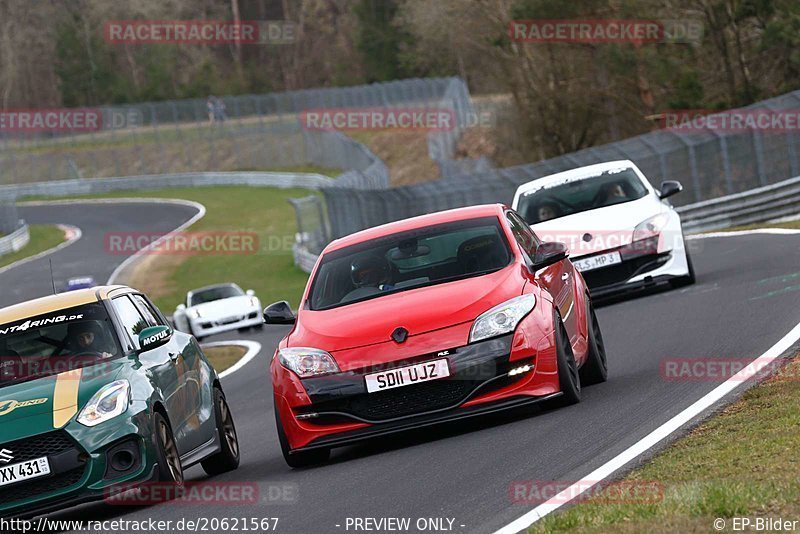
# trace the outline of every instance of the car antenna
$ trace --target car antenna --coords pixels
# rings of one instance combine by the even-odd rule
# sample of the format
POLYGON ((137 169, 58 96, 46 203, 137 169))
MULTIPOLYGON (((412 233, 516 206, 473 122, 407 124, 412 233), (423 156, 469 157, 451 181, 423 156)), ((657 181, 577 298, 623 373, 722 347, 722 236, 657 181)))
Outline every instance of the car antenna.
POLYGON ((49 258, 49 264, 51 279, 53 294, 55 295, 57 294, 54 280, 52 262, 52 258, 49 258))

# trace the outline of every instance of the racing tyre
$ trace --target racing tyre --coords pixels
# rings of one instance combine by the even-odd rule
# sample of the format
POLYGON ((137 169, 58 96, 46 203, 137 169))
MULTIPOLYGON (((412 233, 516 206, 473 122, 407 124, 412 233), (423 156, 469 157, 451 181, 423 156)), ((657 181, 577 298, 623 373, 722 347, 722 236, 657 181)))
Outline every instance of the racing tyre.
POLYGON ((322 463, 326 462, 330 457, 330 449, 319 449, 308 451, 289 453, 290 449, 280 418, 278 410, 278 404, 276 400, 274 409, 277 431, 283 456, 287 464, 293 468, 300 468, 322 463))
POLYGON ((240 462, 240 450, 237 433, 231 411, 221 390, 215 387, 214 391, 215 411, 217 430, 220 440, 220 451, 213 455, 201 461, 202 468, 208 475, 213 476, 237 469, 240 462))
POLYGON ((685 287, 694 284, 696 280, 695 273, 692 260, 684 241, 684 249, 685 251, 688 269, 688 273, 687 275, 670 280, 670 285, 674 288, 685 287))
POLYGON ((580 373, 576 363, 567 332, 560 317, 557 314, 554 318, 556 343, 558 376, 562 395, 554 399, 548 404, 552 407, 558 407, 570 405, 580 402, 581 398, 581 382, 580 373))
POLYGON ((593 306, 587 294, 587 314, 588 340, 589 350, 587 360, 580 370, 580 380, 582 385, 591 385, 607 381, 607 357, 602 335, 593 306))
POLYGON ((158 480, 161 482, 171 483, 177 486, 182 486, 184 482, 184 475, 180 457, 171 427, 165 417, 157 411, 154 416, 155 440, 156 444, 158 480))

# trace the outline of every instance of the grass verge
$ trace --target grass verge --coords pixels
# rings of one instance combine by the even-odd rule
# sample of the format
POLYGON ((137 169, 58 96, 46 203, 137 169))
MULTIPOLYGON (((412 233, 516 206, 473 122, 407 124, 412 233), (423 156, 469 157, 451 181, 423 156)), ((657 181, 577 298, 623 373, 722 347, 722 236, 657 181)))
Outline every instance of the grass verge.
POLYGON ((203 351, 211 362, 218 373, 222 372, 236 364, 247 352, 246 348, 236 345, 224 345, 226 346, 203 347, 203 351))
POLYGON ((720 231, 726 232, 731 231, 740 231, 757 229, 768 228, 796 229, 800 229, 800 219, 797 220, 780 222, 770 223, 757 223, 753 224, 728 228, 720 231))
POLYGON ((29 243, 19 251, 5 255, 0 256, 0 267, 4 267, 12 263, 45 251, 58 245, 65 241, 65 236, 63 231, 56 226, 46 225, 29 225, 30 239, 29 243))
POLYGON ((561 513, 557 512, 536 523, 528 532, 559 532, 569 530, 573 532, 713 532, 715 519, 723 518, 725 531, 733 531, 733 517, 800 519, 800 462, 796 453, 800 447, 800 357, 796 357, 770 379, 748 390, 741 398, 673 444, 642 467, 633 471, 619 484, 657 482, 663 490, 663 498, 637 503, 621 503, 607 491, 614 491, 614 485, 561 513))
POLYGON ((202 255, 160 254, 145 256, 143 261, 138 264, 133 276, 125 282, 148 294, 165 314, 171 314, 179 302, 183 302, 187 291, 213 283, 235 282, 245 289, 253 289, 264 305, 279 300, 287 300, 296 307, 309 276, 294 265, 291 247, 296 231, 295 212, 288 202, 289 198, 306 196, 314 192, 303 189, 254 188, 242 186, 179 188, 144 191, 123 191, 106 194, 70 198, 171 198, 191 200, 203 204, 207 211, 205 216, 191 227, 186 232, 245 232, 258 234, 258 246, 254 254, 206 254, 202 255))

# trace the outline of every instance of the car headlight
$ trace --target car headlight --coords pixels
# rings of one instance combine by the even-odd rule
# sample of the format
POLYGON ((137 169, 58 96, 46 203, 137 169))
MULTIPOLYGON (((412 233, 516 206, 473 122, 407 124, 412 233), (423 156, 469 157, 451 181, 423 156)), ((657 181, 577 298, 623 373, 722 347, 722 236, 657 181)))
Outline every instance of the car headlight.
POLYGON ((470 343, 512 332, 523 318, 534 309, 536 302, 535 294, 526 294, 512 299, 492 308, 478 317, 472 325, 469 341, 470 343))
POLYGON ((659 234, 667 224, 669 219, 668 214, 662 213, 645 220, 635 227, 633 235, 633 241, 636 241, 649 238, 659 234))
POLYGON ((187 310, 187 314, 189 318, 194 319, 198 319, 202 317, 202 316, 199 310, 195 308, 194 308, 187 310))
POLYGON ((92 427, 122 414, 127 410, 130 402, 130 383, 126 380, 117 380, 103 387, 94 395, 81 412, 77 421, 85 426, 92 427))
POLYGON ((251 306, 256 308, 260 308, 260 304, 257 298, 255 297, 251 297, 250 300, 250 304, 251 306))
POLYGON ((278 355, 280 363, 288 369, 294 372, 301 378, 316 376, 340 372, 339 368, 332 355, 325 351, 320 349, 304 347, 281 348, 278 355))

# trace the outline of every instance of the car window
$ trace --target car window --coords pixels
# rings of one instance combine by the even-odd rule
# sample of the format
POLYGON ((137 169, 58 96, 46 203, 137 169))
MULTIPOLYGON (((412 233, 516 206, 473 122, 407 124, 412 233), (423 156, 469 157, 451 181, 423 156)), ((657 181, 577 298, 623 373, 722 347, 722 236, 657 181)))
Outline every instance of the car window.
POLYGON ((532 229, 513 211, 508 211, 506 215, 513 234, 515 239, 522 249, 530 258, 534 257, 537 248, 541 241, 532 229))
POLYGON ((140 295, 131 295, 131 297, 138 306, 139 310, 142 314, 148 323, 148 326, 158 326, 163 324, 159 317, 155 312, 147 301, 140 295))
POLYGON ((188 306, 196 306, 208 302, 234 297, 241 296, 245 294, 237 285, 225 285, 201 290, 193 292, 188 301, 188 306))
POLYGON ((122 326, 132 341, 132 345, 135 350, 139 349, 138 337, 140 332, 148 326, 147 322, 127 295, 112 299, 114 307, 120 319, 122 326))

